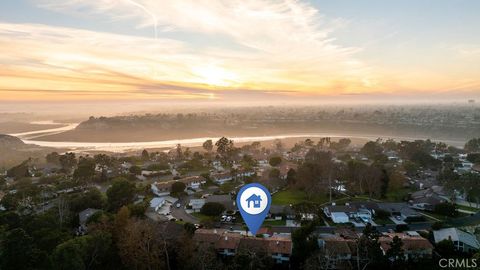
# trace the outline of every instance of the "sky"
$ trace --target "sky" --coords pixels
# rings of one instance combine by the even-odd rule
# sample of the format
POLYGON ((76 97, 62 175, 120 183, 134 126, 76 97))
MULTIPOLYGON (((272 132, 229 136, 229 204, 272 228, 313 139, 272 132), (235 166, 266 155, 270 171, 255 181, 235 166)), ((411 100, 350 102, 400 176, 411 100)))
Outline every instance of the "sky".
POLYGON ((305 1, 283 0, 267 1, 259 0, 225 1, 203 0, 1 0, 0 8, 0 101, 8 102, 25 101, 80 101, 103 100, 138 101, 147 100, 180 101, 238 101, 249 102, 270 101, 385 100, 465 100, 480 97, 480 0, 411 0, 395 1, 373 0, 329 0, 305 1))

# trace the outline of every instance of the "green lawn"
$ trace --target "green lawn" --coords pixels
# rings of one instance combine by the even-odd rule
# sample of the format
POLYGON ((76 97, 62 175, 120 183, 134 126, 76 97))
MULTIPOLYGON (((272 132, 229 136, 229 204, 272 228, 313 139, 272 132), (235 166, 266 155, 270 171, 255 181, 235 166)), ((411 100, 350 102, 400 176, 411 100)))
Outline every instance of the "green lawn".
POLYGON ((300 203, 301 202, 306 201, 306 195, 303 191, 295 190, 283 190, 285 191, 280 191, 276 193, 272 196, 272 204, 279 205, 284 205, 300 203))
MULTIPOLYGON (((284 190, 276 193, 272 196, 272 204, 277 205, 283 205, 296 204, 304 202, 307 202, 321 204, 327 203, 329 200, 329 196, 323 193, 314 195, 313 198, 308 198, 307 194, 303 191, 299 190, 284 190)), ((332 198, 333 201, 342 201, 347 199, 343 198, 336 197, 338 198, 332 198)), ((351 200, 353 201, 356 199, 354 198, 351 200)))
POLYGON ((394 224, 394 222, 389 218, 382 219, 376 218, 373 219, 373 220, 376 224, 380 225, 385 224, 394 224))
POLYGON ((263 226, 285 226, 286 222, 283 220, 267 220, 263 222, 263 226))
POLYGON ((466 210, 469 211, 476 212, 480 210, 480 209, 472 207, 460 205, 457 204, 456 207, 458 209, 466 210))
POLYGON ((390 202, 401 202, 409 193, 413 192, 411 189, 407 188, 403 188, 403 189, 392 191, 387 193, 386 196, 385 201, 390 202))
POLYGON ((195 213, 191 213, 191 215, 197 218, 201 221, 213 220, 215 218, 213 217, 207 216, 203 214, 202 214, 199 212, 193 212, 195 213))

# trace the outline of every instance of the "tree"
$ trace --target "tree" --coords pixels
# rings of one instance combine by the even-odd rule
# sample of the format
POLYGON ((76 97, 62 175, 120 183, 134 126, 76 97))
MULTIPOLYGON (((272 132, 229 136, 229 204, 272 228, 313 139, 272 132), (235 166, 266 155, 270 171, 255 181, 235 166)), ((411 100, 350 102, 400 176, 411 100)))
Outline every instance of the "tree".
POLYGON ((129 168, 129 172, 135 175, 140 175, 142 171, 142 168, 138 166, 134 165, 129 168))
POLYGON ((295 186, 295 185, 297 181, 297 172, 293 169, 291 167, 287 173, 286 181, 288 186, 291 187, 295 186))
POLYGON ((308 223, 293 231, 291 236, 292 238, 293 249, 291 258, 292 262, 292 269, 300 268, 301 264, 312 254, 318 250, 318 245, 316 237, 311 237, 311 235, 315 230, 315 223, 308 223))
POLYGON ((64 171, 69 172, 70 172, 77 163, 76 156, 75 158, 75 153, 71 152, 67 152, 59 157, 60 166, 61 166, 64 171))
POLYGON ((388 219, 386 218, 390 217, 390 212, 382 209, 378 209, 376 210, 375 211, 375 217, 379 219, 388 219))
POLYGON ((93 178, 95 175, 95 162, 92 158, 84 157, 80 157, 79 160, 78 165, 74 172, 73 177, 78 181, 82 183, 86 183, 91 182, 93 178))
POLYGON ((202 207, 200 211, 200 213, 208 216, 219 216, 225 209, 224 205, 221 204, 216 202, 206 202, 202 207))
POLYGON ((210 140, 206 140, 203 144, 204 145, 202 145, 204 149, 208 152, 211 152, 213 149, 213 144, 212 140, 208 139, 210 140))
POLYGON ((77 194, 70 196, 68 203, 71 211, 77 213, 87 208, 102 209, 106 203, 103 194, 96 188, 89 188, 86 192, 77 194))
POLYGON ((114 181, 112 185, 107 191, 108 204, 110 209, 115 210, 119 209, 122 206, 127 205, 133 201, 135 193, 135 185, 127 180, 123 178, 119 178, 114 181))
POLYGON ((446 202, 447 203, 442 203, 435 205, 434 209, 434 213, 445 216, 451 217, 455 217, 457 214, 456 208, 454 204, 446 202))
POLYGON ((283 159, 279 156, 273 156, 275 157, 271 157, 269 160, 269 164, 274 167, 275 167, 281 164, 282 160, 283 159))
POLYGON ((473 163, 480 163, 480 153, 469 153, 467 156, 467 160, 473 163))
POLYGON ((233 141, 225 137, 221 137, 215 144, 216 147, 217 145, 217 154, 218 152, 221 156, 226 157, 226 155, 232 151, 234 147, 234 145, 233 141))
POLYGON ((148 151, 145 149, 144 149, 141 154, 141 157, 143 161, 147 161, 150 160, 150 156, 148 151))
POLYGON ((26 177, 30 177, 29 167, 28 165, 30 161, 31 160, 25 160, 27 161, 23 161, 22 163, 7 170, 7 176, 9 177, 13 177, 18 180, 19 179, 26 177))
POLYGON ((45 158, 46 158, 46 162, 48 163, 55 164, 59 165, 60 164, 60 160, 59 162, 60 155, 56 152, 52 152, 52 153, 47 154, 45 158))
POLYGON ((357 258, 357 269, 381 269, 385 263, 385 259, 382 251, 380 247, 379 238, 381 234, 369 223, 367 223, 362 235, 357 242, 358 253, 357 258))
POLYGON ((64 270, 86 269, 99 268, 103 268, 108 265, 112 242, 111 235, 108 233, 99 231, 92 234, 71 239, 57 246, 52 255, 52 261, 55 269, 64 270))
POLYGON ((114 161, 114 157, 108 156, 110 155, 102 154, 96 154, 98 155, 94 155, 94 159, 95 163, 99 165, 102 169, 111 166, 114 161))
POLYGON ((474 138, 472 139, 471 139, 465 144, 464 149, 469 152, 480 152, 480 138, 474 138))
POLYGON ((124 233, 124 230, 130 220, 130 211, 128 207, 124 206, 122 206, 115 215, 114 222, 114 231, 115 235, 117 238, 124 233))
POLYGON ((182 182, 178 181, 178 182, 173 183, 171 187, 171 193, 175 194, 179 194, 183 192, 186 188, 186 184, 182 182))
POLYGON ((363 154, 369 158, 372 158, 382 153, 383 152, 383 148, 377 142, 373 141, 369 141, 362 147, 361 152, 363 154))
POLYGON ((118 248, 120 257, 123 263, 130 269, 148 270, 153 269, 170 269, 168 258, 168 251, 165 239, 159 227, 159 225, 148 220, 131 220, 125 225, 124 233, 119 236, 118 243, 118 248))
POLYGON ((39 268, 41 263, 40 252, 35 246, 33 240, 22 228, 17 228, 6 232, 5 236, 0 243, 0 269, 16 269, 20 270, 25 269, 25 270, 39 268))
POLYGON ((273 261, 272 257, 268 255, 266 248, 253 246, 251 247, 239 247, 237 253, 233 259, 234 269, 245 269, 252 270, 272 269, 273 265, 273 261))
POLYGON ((183 155, 182 148, 181 144, 177 144, 176 149, 176 158, 177 160, 181 160, 183 159, 183 155))
POLYGON ((460 255, 458 251, 457 251, 453 242, 451 239, 444 239, 436 244, 435 247, 434 251, 444 258, 453 258, 458 256, 459 255, 460 255))
POLYGON ((261 143, 257 141, 253 142, 252 141, 251 147, 254 151, 258 151, 260 148, 261 147, 261 143))
POLYGON ((394 237, 390 243, 389 242, 390 248, 386 251, 386 256, 389 260, 391 265, 390 269, 405 269, 405 256, 403 248, 402 249, 403 244, 402 240, 397 236, 394 236, 394 237))
POLYGON ((331 142, 330 144, 330 148, 335 150, 338 151, 342 151, 344 150, 350 145, 351 141, 351 140, 347 138, 343 138, 336 142, 331 142))
POLYGON ((283 151, 284 147, 284 146, 281 140, 279 139, 275 139, 274 141, 275 149, 278 153, 279 152, 283 151))
POLYGON ((56 201, 56 206, 58 213, 58 217, 60 226, 61 226, 67 221, 70 216, 70 212, 67 198, 65 195, 61 195, 56 201))

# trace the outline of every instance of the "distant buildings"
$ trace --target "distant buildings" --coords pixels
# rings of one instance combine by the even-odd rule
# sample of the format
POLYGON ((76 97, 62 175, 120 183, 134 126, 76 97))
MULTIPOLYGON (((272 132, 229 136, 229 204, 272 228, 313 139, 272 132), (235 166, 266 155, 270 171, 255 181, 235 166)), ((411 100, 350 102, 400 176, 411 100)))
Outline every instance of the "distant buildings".
MULTIPOLYGON (((331 269, 351 269, 357 258, 360 247, 358 245, 358 240, 362 234, 347 230, 340 230, 336 233, 319 233, 317 242, 320 249, 323 253, 328 262, 330 262, 331 269)), ((429 258, 432 256, 433 246, 428 240, 420 236, 418 233, 409 231, 404 233, 386 233, 381 235, 378 240, 380 244, 380 248, 384 255, 385 255, 390 248, 394 237, 399 237, 403 244, 402 247, 405 255, 405 259, 409 259, 413 260, 423 258, 429 258)))
POLYGON ((328 217, 335 223, 346 223, 350 222, 350 219, 354 219, 358 218, 365 222, 371 222, 374 213, 374 209, 369 209, 363 205, 352 205, 348 204, 342 205, 337 205, 334 203, 329 206, 325 206, 323 209, 324 214, 328 217))
POLYGON ((249 177, 255 175, 255 171, 251 170, 239 170, 239 171, 232 174, 231 172, 216 173, 211 175, 212 180, 216 183, 221 185, 226 183, 227 182, 231 181, 236 178, 240 178, 249 177))
POLYGON ((200 188, 201 184, 205 184, 206 183, 206 179, 204 177, 200 176, 190 176, 192 177, 181 178, 183 179, 174 180, 163 182, 156 182, 152 184, 151 185, 151 189, 154 194, 158 196, 164 196, 170 194, 172 184, 176 182, 181 182, 185 184, 186 188, 190 188, 196 190, 200 188))

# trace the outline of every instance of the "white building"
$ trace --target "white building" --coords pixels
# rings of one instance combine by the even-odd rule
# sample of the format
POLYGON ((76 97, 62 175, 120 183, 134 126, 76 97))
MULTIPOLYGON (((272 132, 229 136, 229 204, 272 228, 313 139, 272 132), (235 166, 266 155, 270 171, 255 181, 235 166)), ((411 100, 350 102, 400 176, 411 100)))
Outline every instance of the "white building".
POLYGON ((451 240, 454 244, 455 248, 460 251, 465 252, 476 251, 480 249, 480 244, 478 240, 475 235, 465 232, 456 228, 448 228, 439 230, 433 232, 434 236, 435 243, 438 243, 444 240, 451 240))
POLYGON ((204 199, 191 199, 189 203, 189 204, 194 212, 199 212, 201 208, 202 208, 205 203, 206 200, 204 199))
POLYGON ((334 223, 347 223, 349 222, 349 218, 347 214, 343 212, 334 212, 332 213, 331 214, 331 218, 334 223))

